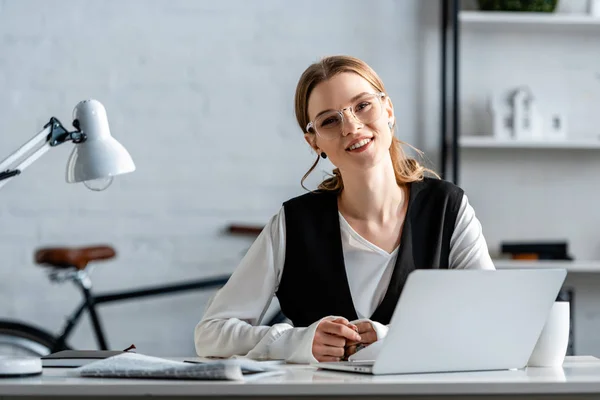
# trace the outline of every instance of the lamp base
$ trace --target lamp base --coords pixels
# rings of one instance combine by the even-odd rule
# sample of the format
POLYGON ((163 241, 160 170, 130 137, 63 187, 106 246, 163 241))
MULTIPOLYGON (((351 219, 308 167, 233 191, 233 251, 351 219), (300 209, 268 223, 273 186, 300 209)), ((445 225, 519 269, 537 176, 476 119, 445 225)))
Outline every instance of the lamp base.
POLYGON ((38 375, 42 373, 42 363, 40 358, 36 357, 12 356, 0 356, 0 377, 13 378, 17 377, 38 375))

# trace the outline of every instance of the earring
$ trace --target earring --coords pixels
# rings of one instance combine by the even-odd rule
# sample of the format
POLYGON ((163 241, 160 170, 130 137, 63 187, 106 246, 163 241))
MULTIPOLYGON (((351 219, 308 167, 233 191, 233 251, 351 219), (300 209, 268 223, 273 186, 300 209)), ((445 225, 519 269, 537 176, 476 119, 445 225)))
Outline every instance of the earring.
POLYGON ((393 125, 392 121, 388 121, 388 125, 391 131, 392 127, 393 129, 393 125))
POLYGON ((326 153, 325 152, 321 152, 320 156, 324 159, 328 158, 327 157, 326 153))

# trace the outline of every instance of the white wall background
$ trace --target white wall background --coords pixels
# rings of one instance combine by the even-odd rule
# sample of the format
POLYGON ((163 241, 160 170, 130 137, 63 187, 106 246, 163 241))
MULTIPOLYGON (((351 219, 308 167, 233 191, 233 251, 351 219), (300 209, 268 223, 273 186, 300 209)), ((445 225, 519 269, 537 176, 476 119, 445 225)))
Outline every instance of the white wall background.
MULTIPOLYGON (((108 191, 98 193, 64 183, 64 167, 72 145, 55 148, 2 190, 0 245, 0 317, 23 319, 55 332, 79 297, 74 287, 50 284, 31 258, 37 246, 111 243, 117 248, 118 259, 98 266, 92 275, 96 290, 102 291, 189 280, 233 271, 250 240, 225 236, 223 230, 231 221, 264 223, 287 198, 303 193, 299 181, 314 159, 293 117, 293 96, 297 80, 305 67, 325 55, 348 53, 364 59, 380 73, 395 104, 401 138, 426 150, 433 162, 437 156, 437 2, 382 0, 375 1, 341 0, 291 2, 287 0, 161 0, 0 0, 0 149, 7 155, 39 131, 52 115, 70 127, 71 110, 79 100, 94 97, 106 106, 113 135, 130 150, 138 170, 115 181, 108 191)), ((193 355, 192 332, 211 293, 193 293, 108 306, 100 309, 111 348, 120 349, 134 342, 142 353, 162 355, 193 355)), ((80 348, 95 347, 87 318, 75 333, 71 344, 80 348)), ((323 175, 317 172, 310 182, 315 184, 323 175)))

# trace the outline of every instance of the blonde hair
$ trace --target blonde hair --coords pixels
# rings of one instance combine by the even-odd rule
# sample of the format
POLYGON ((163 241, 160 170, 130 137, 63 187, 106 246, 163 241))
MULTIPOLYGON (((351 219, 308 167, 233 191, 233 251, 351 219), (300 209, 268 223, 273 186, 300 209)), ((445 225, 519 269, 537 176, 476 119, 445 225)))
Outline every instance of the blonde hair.
MULTIPOLYGON (((303 132, 310 121, 308 113, 308 100, 313 90, 318 84, 344 72, 356 73, 370 83, 376 91, 386 93, 383 83, 375 71, 362 60, 348 56, 331 56, 309 66, 302 74, 297 85, 295 96, 295 112, 298 123, 303 132)), ((416 160, 407 158, 402 147, 404 143, 421 155, 421 151, 403 142, 393 135, 390 153, 397 183, 401 186, 407 183, 422 180, 427 171, 439 178, 434 172, 426 168, 416 160)), ((332 176, 319 184, 318 189, 334 191, 343 189, 343 182, 340 170, 335 168, 332 176)), ((317 159, 303 177, 301 183, 304 188, 304 182, 317 165, 321 156, 317 155, 317 159)), ((395 128, 395 122, 391 129, 395 128)))

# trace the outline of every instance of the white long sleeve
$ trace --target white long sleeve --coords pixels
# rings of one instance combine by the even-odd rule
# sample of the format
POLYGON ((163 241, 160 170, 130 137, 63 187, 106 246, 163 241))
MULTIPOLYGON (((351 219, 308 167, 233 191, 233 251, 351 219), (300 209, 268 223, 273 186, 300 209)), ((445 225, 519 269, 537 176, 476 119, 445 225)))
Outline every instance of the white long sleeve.
MULTIPOLYGON (((317 362, 312 353, 312 343, 319 320, 305 328, 296 328, 286 323, 278 324, 271 327, 259 325, 277 290, 285 262, 285 216, 283 207, 268 222, 265 228, 253 244, 225 286, 217 292, 209 304, 202 319, 196 327, 194 335, 197 354, 201 356, 227 357, 241 355, 256 359, 280 359, 296 363, 317 362)), ((345 263, 352 296, 360 320, 373 313, 386 291, 395 262, 397 251, 389 254, 367 242, 345 225, 342 217, 340 221, 343 240, 345 263)), ((459 210, 454 232, 451 239, 450 268, 471 268, 494 269, 480 225, 465 195, 459 210)), ((387 326, 372 322, 380 340, 387 334, 387 326)))
MULTIPOLYGON (((195 328, 195 344, 198 355, 204 356, 227 357, 234 355, 247 355, 257 359, 270 358, 288 358, 290 354, 281 354, 270 349, 277 340, 281 343, 290 341, 299 342, 303 330, 298 329, 281 337, 285 333, 293 328, 287 324, 278 324, 271 327, 257 326, 261 321, 272 300, 278 285, 281 270, 278 266, 283 265, 285 248, 283 247, 281 230, 283 222, 283 214, 279 213, 271 218, 267 225, 253 244, 225 286, 219 290, 209 303, 203 319, 195 328)), ((292 345, 283 348, 293 349, 292 345)))
POLYGON ((455 229, 451 237, 449 260, 451 269, 496 269, 489 253, 488 247, 482 231, 482 227, 475 214, 473 207, 469 204, 467 196, 464 195, 460 206, 455 225, 455 229))

